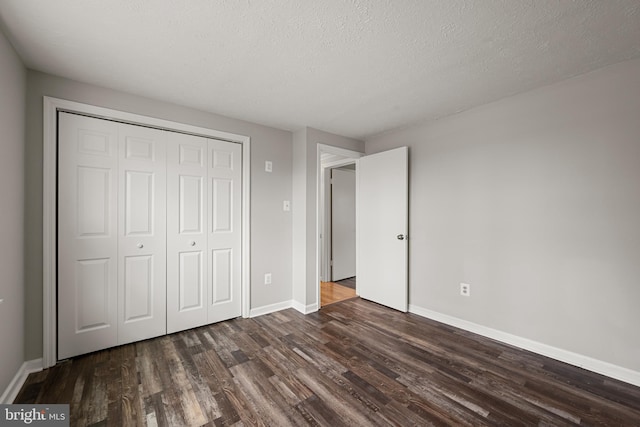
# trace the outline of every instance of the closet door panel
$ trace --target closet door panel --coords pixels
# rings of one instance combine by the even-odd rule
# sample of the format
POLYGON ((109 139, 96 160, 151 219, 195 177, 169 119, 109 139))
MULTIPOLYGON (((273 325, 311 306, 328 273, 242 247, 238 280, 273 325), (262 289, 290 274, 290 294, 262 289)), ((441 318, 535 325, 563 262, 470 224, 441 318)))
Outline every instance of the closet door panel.
POLYGON ((234 294, 232 287, 233 284, 232 269, 233 262, 231 249, 219 249, 212 251, 212 271, 215 275, 211 278, 212 282, 211 287, 213 291, 211 297, 211 304, 214 305, 232 301, 234 294))
POLYGON ((211 225, 212 233, 226 237, 227 233, 233 233, 233 198, 234 182, 230 179, 212 178, 212 198, 211 215, 212 223, 211 225))
POLYGON ((179 231, 180 235, 190 235, 203 233, 204 217, 203 219, 204 209, 203 205, 205 180, 203 176, 185 175, 178 175, 178 199, 179 231))
POLYGON ((183 251, 179 253, 179 269, 180 273, 178 287, 178 312, 182 313, 185 312, 204 308, 204 284, 203 251, 183 251))
POLYGON ((58 218, 58 358, 63 359, 117 345, 117 193, 118 165, 117 153, 118 135, 117 124, 111 122, 65 113, 59 113, 58 218))
POLYGON ((144 255, 142 256, 133 256, 125 257, 124 262, 124 323, 135 321, 151 319, 154 313, 153 306, 154 289, 153 288, 153 256, 144 255))
POLYGON ((230 319, 241 315, 241 191, 242 167, 241 159, 242 153, 240 144, 216 140, 208 140, 208 152, 209 166, 208 171, 210 199, 208 221, 208 287, 209 291, 208 308, 208 319, 209 323, 230 319))
POLYGON ((76 311, 76 331, 82 332, 106 328, 110 326, 110 309, 109 304, 104 302, 109 301, 111 280, 110 277, 110 260, 106 258, 103 259, 97 258, 85 260, 79 260, 76 265, 75 297, 77 298, 76 311))
POLYGON ((167 240, 168 255, 167 264, 167 329, 170 333, 207 324, 207 265, 206 261, 207 245, 206 233, 207 189, 207 139, 190 135, 169 132, 167 136, 168 140, 168 173, 167 196, 168 203, 167 218, 168 223, 167 240))
POLYGON ((154 214, 157 215, 154 211, 154 189, 156 178, 156 173, 135 171, 128 170, 124 172, 125 202, 124 233, 126 237, 139 236, 149 236, 153 235, 154 221, 154 214))
POLYGON ((110 232, 110 223, 111 207, 110 194, 112 190, 111 185, 111 177, 113 170, 109 168, 84 166, 77 166, 77 223, 78 236, 86 238, 93 237, 108 236, 110 232))
POLYGON ((118 257, 118 316, 119 320, 118 343, 123 344, 166 334, 166 133, 159 130, 138 126, 123 124, 118 124, 119 132, 119 248, 118 257))

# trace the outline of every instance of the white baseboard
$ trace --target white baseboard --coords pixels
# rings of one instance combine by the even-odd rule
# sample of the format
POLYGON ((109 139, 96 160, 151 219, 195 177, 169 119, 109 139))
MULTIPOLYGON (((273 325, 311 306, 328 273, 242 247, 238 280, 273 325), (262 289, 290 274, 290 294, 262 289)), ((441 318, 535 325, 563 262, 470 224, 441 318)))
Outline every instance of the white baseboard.
POLYGON ((290 308, 293 308, 298 311, 305 315, 314 312, 318 311, 317 303, 306 305, 294 300, 291 300, 273 304, 255 308, 251 309, 249 317, 254 317, 279 311, 290 308))
POLYGON ((250 309, 250 317, 255 317, 275 312, 283 310, 292 307, 292 302, 291 300, 285 301, 277 303, 250 309))
POLYGON ((42 371, 43 363, 42 358, 24 362, 0 398, 0 404, 12 404, 25 382, 29 374, 32 373, 42 371))
POLYGON ((318 311, 318 307, 317 303, 306 305, 305 305, 294 300, 293 302, 292 300, 292 307, 296 310, 303 314, 310 314, 310 313, 318 311))
POLYGON ((640 372, 632 370, 576 353, 531 340, 514 335, 441 313, 413 305, 409 305, 409 312, 452 326, 471 332, 517 347, 597 373, 640 387, 640 372))

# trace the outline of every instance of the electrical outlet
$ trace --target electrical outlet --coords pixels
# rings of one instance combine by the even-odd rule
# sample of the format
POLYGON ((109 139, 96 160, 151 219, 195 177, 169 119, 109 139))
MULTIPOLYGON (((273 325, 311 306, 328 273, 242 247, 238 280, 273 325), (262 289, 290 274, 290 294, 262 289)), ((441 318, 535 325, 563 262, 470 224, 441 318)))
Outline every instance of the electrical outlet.
POLYGON ((272 284, 272 274, 270 273, 265 273, 264 278, 264 283, 265 285, 269 285, 272 284))
POLYGON ((272 172, 273 168, 272 162, 270 161, 265 161, 265 171, 268 172, 272 172))
POLYGON ((469 297, 470 295, 470 284, 462 283, 460 283, 460 293, 462 296, 466 296, 469 297))

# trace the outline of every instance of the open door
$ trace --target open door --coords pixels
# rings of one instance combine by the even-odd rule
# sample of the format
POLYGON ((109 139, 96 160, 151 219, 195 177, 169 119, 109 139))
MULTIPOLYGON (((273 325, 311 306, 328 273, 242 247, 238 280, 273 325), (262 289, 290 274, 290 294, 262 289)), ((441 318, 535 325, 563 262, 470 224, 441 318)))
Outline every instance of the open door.
POLYGON ((357 266, 358 288, 360 297, 406 313, 408 304, 408 147, 401 147, 396 149, 361 157, 358 162, 357 219, 357 233, 358 245, 357 266))

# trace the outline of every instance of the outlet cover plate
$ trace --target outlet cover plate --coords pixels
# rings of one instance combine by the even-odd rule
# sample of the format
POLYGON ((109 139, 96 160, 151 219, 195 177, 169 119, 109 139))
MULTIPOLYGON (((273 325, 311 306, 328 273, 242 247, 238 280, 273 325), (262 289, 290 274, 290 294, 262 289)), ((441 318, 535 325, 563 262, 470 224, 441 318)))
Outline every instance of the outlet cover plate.
POLYGON ((470 295, 470 284, 462 283, 460 283, 460 293, 462 296, 466 296, 469 297, 470 295))

